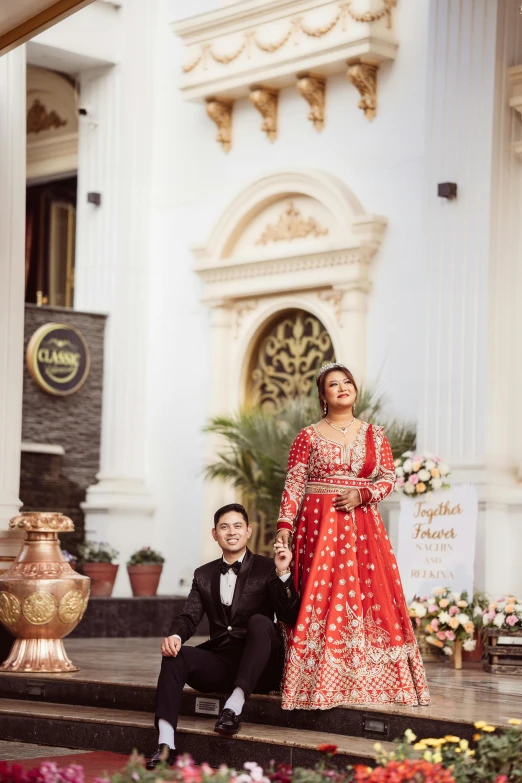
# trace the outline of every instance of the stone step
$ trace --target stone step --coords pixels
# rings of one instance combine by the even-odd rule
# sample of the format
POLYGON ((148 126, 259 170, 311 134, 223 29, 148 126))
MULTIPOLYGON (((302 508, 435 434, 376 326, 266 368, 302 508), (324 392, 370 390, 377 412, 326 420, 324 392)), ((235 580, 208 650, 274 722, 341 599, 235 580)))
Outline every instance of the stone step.
MULTIPOLYGON (((100 750, 129 754, 135 749, 141 752, 152 752, 156 748, 157 736, 152 713, 140 711, 13 699, 3 699, 0 703, 0 735, 2 739, 91 750, 100 750)), ((322 735, 314 731, 290 729, 282 731, 279 727, 246 722, 242 724, 240 733, 232 738, 221 737, 213 731, 215 717, 180 717, 177 734, 177 746, 180 752, 190 753, 197 763, 205 761, 215 767, 222 763, 238 768, 248 761, 255 761, 266 766, 273 760, 278 763, 313 767, 322 757, 316 747, 324 741, 338 746, 338 754, 335 758, 335 763, 340 769, 348 764, 376 764, 373 740, 330 733, 322 735)), ((390 749, 391 743, 383 743, 383 748, 390 749)))
MULTIPOLYGON (((372 705, 334 708, 329 710, 282 710, 280 696, 253 694, 246 702, 243 715, 245 720, 250 723, 295 730, 316 731, 320 737, 327 737, 332 733, 347 736, 387 741, 403 736, 406 729, 411 728, 418 737, 431 737, 452 734, 471 740, 475 731, 472 721, 455 720, 451 718, 451 704, 445 711, 434 714, 430 707, 406 707, 399 705, 372 705)), ((37 701, 136 711, 153 712, 155 707, 155 686, 81 679, 81 673, 69 675, 16 674, 0 672, 0 698, 23 699, 37 701)), ((201 717, 198 713, 198 699, 203 698, 218 701, 217 712, 224 706, 226 696, 218 694, 200 694, 187 687, 182 696, 181 715, 193 718, 201 717)))

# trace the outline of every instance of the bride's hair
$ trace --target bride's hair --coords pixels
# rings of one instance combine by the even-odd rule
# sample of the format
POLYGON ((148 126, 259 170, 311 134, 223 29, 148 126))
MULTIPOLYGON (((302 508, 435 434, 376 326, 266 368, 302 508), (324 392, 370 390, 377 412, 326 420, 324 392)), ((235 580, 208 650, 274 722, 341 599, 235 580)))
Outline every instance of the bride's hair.
MULTIPOLYGON (((316 382, 318 390, 319 402, 321 407, 323 418, 327 415, 327 411, 324 410, 325 402, 325 391, 326 379, 330 372, 337 371, 343 372, 353 385, 355 389, 357 400, 358 392, 358 388, 353 375, 347 367, 340 363, 335 362, 326 365, 322 368, 321 368, 316 377, 316 382)), ((355 408, 355 402, 353 407, 355 408)))

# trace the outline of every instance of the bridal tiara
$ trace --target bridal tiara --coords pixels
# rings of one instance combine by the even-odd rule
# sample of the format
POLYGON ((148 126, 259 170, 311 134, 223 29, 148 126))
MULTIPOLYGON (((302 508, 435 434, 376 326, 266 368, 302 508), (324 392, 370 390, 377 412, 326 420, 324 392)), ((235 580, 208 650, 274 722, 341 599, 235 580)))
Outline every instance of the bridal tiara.
POLYGON ((344 364, 337 362, 331 362, 321 367, 316 376, 316 381, 326 372, 333 369, 340 369, 349 370, 344 364))

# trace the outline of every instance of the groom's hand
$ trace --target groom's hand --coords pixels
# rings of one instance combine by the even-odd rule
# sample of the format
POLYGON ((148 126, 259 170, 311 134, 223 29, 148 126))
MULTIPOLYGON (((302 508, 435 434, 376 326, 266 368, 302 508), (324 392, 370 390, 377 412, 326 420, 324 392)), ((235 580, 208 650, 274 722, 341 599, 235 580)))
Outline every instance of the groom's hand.
POLYGON ((276 568, 280 571, 284 571, 289 568, 290 564, 292 560, 292 553, 287 544, 277 540, 274 545, 275 555, 274 560, 276 568))
POLYGON ((168 657, 176 657, 182 645, 180 638, 174 635, 165 638, 162 643, 161 648, 161 652, 163 656, 168 657))

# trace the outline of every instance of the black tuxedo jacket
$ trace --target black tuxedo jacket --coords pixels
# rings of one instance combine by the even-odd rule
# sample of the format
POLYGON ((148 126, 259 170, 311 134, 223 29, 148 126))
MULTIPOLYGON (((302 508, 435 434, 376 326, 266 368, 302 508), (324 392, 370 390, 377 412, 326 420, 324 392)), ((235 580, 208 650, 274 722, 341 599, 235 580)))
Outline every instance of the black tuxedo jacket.
POLYGON ((300 599, 290 578, 284 582, 277 576, 273 559, 252 553, 247 550, 238 575, 228 619, 220 595, 220 569, 222 557, 195 570, 191 591, 181 613, 175 617, 168 635, 178 634, 184 644, 193 635, 205 613, 209 619, 210 639, 203 646, 207 649, 216 649, 241 640, 246 636, 248 619, 255 614, 261 614, 273 619, 275 613, 278 620, 290 626, 295 625, 300 605, 300 599))

